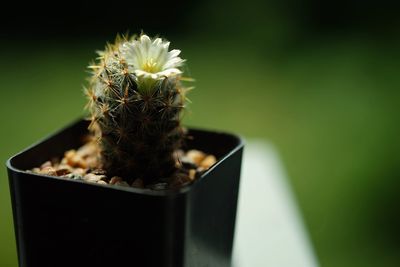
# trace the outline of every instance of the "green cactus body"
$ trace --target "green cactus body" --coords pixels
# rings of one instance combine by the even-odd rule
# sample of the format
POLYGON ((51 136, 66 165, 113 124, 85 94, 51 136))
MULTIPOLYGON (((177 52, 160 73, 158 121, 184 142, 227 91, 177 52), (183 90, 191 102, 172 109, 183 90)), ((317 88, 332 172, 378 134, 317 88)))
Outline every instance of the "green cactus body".
POLYGON ((173 152, 182 145, 185 134, 181 122, 182 112, 185 106, 187 88, 181 84, 182 72, 179 68, 183 65, 184 60, 178 57, 180 50, 168 50, 169 43, 159 38, 152 40, 145 34, 137 38, 118 37, 113 45, 107 45, 104 51, 98 52, 99 57, 96 63, 91 65, 92 73, 86 93, 88 97, 88 108, 91 115, 90 129, 94 132, 100 145, 102 168, 106 170, 108 174, 122 177, 130 183, 138 177, 148 184, 160 178, 165 178, 173 174, 177 167, 173 152))

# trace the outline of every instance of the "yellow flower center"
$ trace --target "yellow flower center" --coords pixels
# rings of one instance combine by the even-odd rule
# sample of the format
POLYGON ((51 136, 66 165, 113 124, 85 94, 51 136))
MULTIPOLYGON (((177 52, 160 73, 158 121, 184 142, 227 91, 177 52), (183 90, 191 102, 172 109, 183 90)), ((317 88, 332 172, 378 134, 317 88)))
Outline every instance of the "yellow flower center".
POLYGON ((143 66, 142 69, 147 72, 151 73, 155 73, 159 71, 159 66, 158 68, 157 62, 155 62, 153 58, 151 58, 147 60, 143 66))

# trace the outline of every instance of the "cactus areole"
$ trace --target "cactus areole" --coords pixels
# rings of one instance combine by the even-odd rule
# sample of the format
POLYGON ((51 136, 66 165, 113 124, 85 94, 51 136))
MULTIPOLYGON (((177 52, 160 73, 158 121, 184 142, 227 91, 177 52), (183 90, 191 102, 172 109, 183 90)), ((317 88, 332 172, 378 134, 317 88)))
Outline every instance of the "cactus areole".
POLYGON ((181 124, 182 112, 185 107, 187 88, 182 85, 182 67, 185 60, 179 57, 180 50, 169 50, 170 43, 160 38, 152 39, 143 34, 137 37, 118 36, 114 44, 107 44, 105 50, 98 52, 99 56, 95 62, 89 66, 91 74, 85 93, 88 99, 87 108, 89 110, 91 123, 89 128, 94 134, 101 149, 101 167, 112 175, 120 176, 130 182, 136 178, 142 179, 146 184, 173 175, 177 168, 174 153, 182 144, 185 137, 185 131, 181 124))

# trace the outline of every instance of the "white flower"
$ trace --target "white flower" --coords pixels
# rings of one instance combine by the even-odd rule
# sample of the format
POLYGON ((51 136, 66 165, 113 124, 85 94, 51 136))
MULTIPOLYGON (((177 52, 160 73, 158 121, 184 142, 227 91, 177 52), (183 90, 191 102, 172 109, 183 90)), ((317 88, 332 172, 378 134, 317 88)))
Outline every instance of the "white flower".
POLYGON ((137 39, 123 43, 120 49, 128 65, 129 71, 135 74, 138 78, 142 78, 145 80, 159 80, 164 78, 178 75, 183 72, 178 68, 183 65, 184 60, 179 57, 181 51, 176 49, 169 51, 168 50, 170 43, 159 38, 157 38, 152 41, 148 36, 143 34, 137 39))

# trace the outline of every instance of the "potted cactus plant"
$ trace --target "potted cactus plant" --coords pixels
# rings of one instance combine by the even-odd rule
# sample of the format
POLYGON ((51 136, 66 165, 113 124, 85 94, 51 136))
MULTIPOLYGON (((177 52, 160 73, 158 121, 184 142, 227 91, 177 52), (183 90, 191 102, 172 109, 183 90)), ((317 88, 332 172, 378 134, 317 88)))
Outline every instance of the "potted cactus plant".
POLYGON ((88 99, 87 108, 90 114, 90 121, 80 120, 14 156, 7 162, 19 261, 19 266, 162 266, 230 266, 243 144, 242 140, 235 135, 219 132, 183 128, 181 121, 188 89, 181 83, 184 79, 182 69, 184 63, 179 50, 169 50, 170 43, 160 38, 152 39, 143 34, 138 37, 117 37, 115 44, 108 44, 103 52, 99 52, 99 59, 89 66, 91 74, 86 92, 88 99), (184 162, 184 152, 193 149, 200 150, 218 159, 203 167, 200 163, 193 167, 193 162, 184 162), (71 156, 71 149, 85 148, 91 143, 90 157, 76 154, 71 156), (47 164, 42 163, 64 154, 64 159, 47 164), (121 186, 110 186, 117 177, 121 186))

